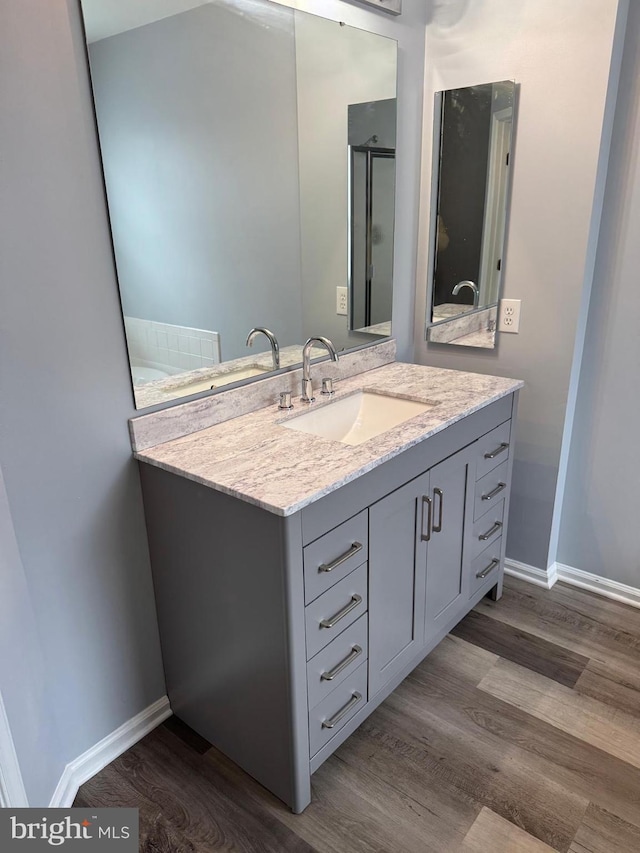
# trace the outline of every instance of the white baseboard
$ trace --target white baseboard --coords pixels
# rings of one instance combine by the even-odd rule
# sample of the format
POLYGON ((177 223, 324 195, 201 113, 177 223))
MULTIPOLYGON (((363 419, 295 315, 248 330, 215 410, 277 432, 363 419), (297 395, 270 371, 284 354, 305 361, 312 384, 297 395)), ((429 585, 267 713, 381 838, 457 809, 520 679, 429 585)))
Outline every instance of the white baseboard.
POLYGON ((168 698, 165 696, 125 723, 66 766, 50 802, 51 808, 71 808, 80 786, 141 739, 172 714, 168 698))
POLYGON ((558 579, 554 565, 547 571, 513 560, 505 559, 505 574, 513 576, 521 580, 543 587, 547 589, 551 589, 558 579))
POLYGON ((576 586, 640 609, 640 589, 559 563, 555 563, 552 568, 556 572, 558 580, 571 585, 576 586))
POLYGON ((513 576, 527 582, 549 589, 553 587, 556 582, 560 581, 624 603, 635 607, 640 608, 640 589, 627 585, 557 562, 551 565, 546 571, 517 561, 505 559, 505 574, 513 576))

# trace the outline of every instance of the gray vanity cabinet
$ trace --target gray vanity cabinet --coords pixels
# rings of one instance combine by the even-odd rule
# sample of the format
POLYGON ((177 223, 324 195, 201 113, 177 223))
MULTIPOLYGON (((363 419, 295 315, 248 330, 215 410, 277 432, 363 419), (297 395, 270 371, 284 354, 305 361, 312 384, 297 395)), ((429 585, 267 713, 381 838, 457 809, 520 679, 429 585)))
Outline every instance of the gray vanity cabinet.
POLYGON ((423 500, 429 496, 429 473, 427 472, 371 506, 369 512, 370 533, 369 544, 369 609, 370 631, 369 656, 369 692, 373 696, 414 658, 423 643, 425 619, 425 592, 427 545, 422 526, 428 522, 423 500))
POLYGON ((430 476, 432 521, 428 531, 427 553, 425 643, 438 634, 464 605, 469 574, 469 556, 464 548, 465 534, 473 514, 473 495, 469 485, 473 475, 475 460, 475 445, 471 445, 431 469, 430 476))
POLYGON ((372 697, 407 666, 425 644, 462 604, 467 574, 464 551, 465 523, 472 513, 472 504, 467 486, 470 466, 474 463, 474 452, 468 448, 452 456, 371 506, 369 510, 370 527, 369 546, 369 616, 371 628, 369 650, 369 692, 372 697))
POLYGON ((512 462, 511 426, 516 394, 487 405, 292 514, 283 516, 147 463, 140 468, 167 689, 173 712, 299 813, 311 802, 311 775, 422 659, 484 595, 501 591, 512 462))

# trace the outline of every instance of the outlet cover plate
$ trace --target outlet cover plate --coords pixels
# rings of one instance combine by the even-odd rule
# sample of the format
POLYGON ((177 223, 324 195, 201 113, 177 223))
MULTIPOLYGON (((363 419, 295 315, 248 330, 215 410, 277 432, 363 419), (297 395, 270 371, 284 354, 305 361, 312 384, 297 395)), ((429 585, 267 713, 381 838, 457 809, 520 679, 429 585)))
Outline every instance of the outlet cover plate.
POLYGON ((345 286, 338 286, 336 289, 336 314, 342 316, 348 316, 348 288, 345 286))
POLYGON ((500 307, 498 329, 499 332, 512 333, 518 333, 520 321, 521 300, 517 299, 502 299, 500 302, 500 307))

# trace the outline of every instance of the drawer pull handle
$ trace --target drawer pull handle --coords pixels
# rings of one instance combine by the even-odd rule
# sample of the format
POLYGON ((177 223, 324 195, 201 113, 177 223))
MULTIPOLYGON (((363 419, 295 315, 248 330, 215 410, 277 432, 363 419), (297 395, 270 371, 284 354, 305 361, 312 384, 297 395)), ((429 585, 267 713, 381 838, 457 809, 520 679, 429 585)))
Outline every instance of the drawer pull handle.
POLYGON ((434 524, 432 529, 434 533, 442 532, 443 514, 443 491, 439 488, 434 488, 434 505, 435 503, 435 497, 439 497, 439 507, 438 520, 437 524, 434 524))
POLYGON ((481 497, 481 501, 488 501, 492 499, 500 493, 500 492, 506 488, 506 483, 500 482, 492 491, 487 494, 483 494, 481 497))
POLYGON ((318 568, 318 572, 331 572, 345 562, 355 554, 362 550, 363 546, 360 542, 355 541, 347 551, 333 561, 327 564, 323 563, 318 568))
POLYGON ((493 459, 503 452, 509 448, 509 443, 502 442, 497 449, 489 453, 484 453, 484 458, 489 460, 493 459))
POLYGON ((495 567, 499 565, 500 561, 499 559, 494 558, 491 562, 485 569, 480 572, 476 573, 476 578, 481 579, 485 578, 495 567))
POLYGON ((346 606, 332 617, 320 621, 320 628, 332 628, 341 620, 356 608, 357 608, 362 601, 362 597, 358 594, 354 594, 351 599, 348 605, 346 606))
POLYGON ((354 660, 362 654, 362 648, 358 645, 354 645, 351 651, 346 658, 329 671, 321 673, 321 680, 328 681, 332 681, 354 660))
POLYGON ((359 692, 354 691, 350 699, 344 707, 328 720, 322 720, 322 728, 333 729, 347 713, 362 700, 362 696, 359 692))
POLYGON ((432 523, 432 501, 430 497, 426 496, 422 496, 421 515, 421 536, 420 534, 421 541, 429 542, 431 537, 432 523), (424 523, 424 510, 425 504, 428 508, 427 521, 427 528, 425 534, 424 523))
POLYGON ((478 537, 480 541, 485 541, 491 538, 497 531, 501 529, 502 526, 502 522, 495 522, 491 529, 486 532, 478 537))

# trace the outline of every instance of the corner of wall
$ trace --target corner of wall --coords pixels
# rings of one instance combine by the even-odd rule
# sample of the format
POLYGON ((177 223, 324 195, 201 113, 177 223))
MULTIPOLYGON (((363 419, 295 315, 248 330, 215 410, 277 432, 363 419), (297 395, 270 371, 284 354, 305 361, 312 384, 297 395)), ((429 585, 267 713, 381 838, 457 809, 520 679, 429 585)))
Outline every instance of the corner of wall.
POLYGON ((172 714, 168 698, 164 696, 121 726, 81 755, 67 764, 49 803, 49 808, 71 808, 80 786, 90 779, 154 729, 172 714))
POLYGON ((607 90, 595 191, 590 225, 583 287, 577 326, 564 423, 547 563, 549 567, 557 562, 559 540, 569 459, 584 350, 600 229, 602 217, 617 99, 630 0, 619 0, 613 42, 609 80, 607 90))

